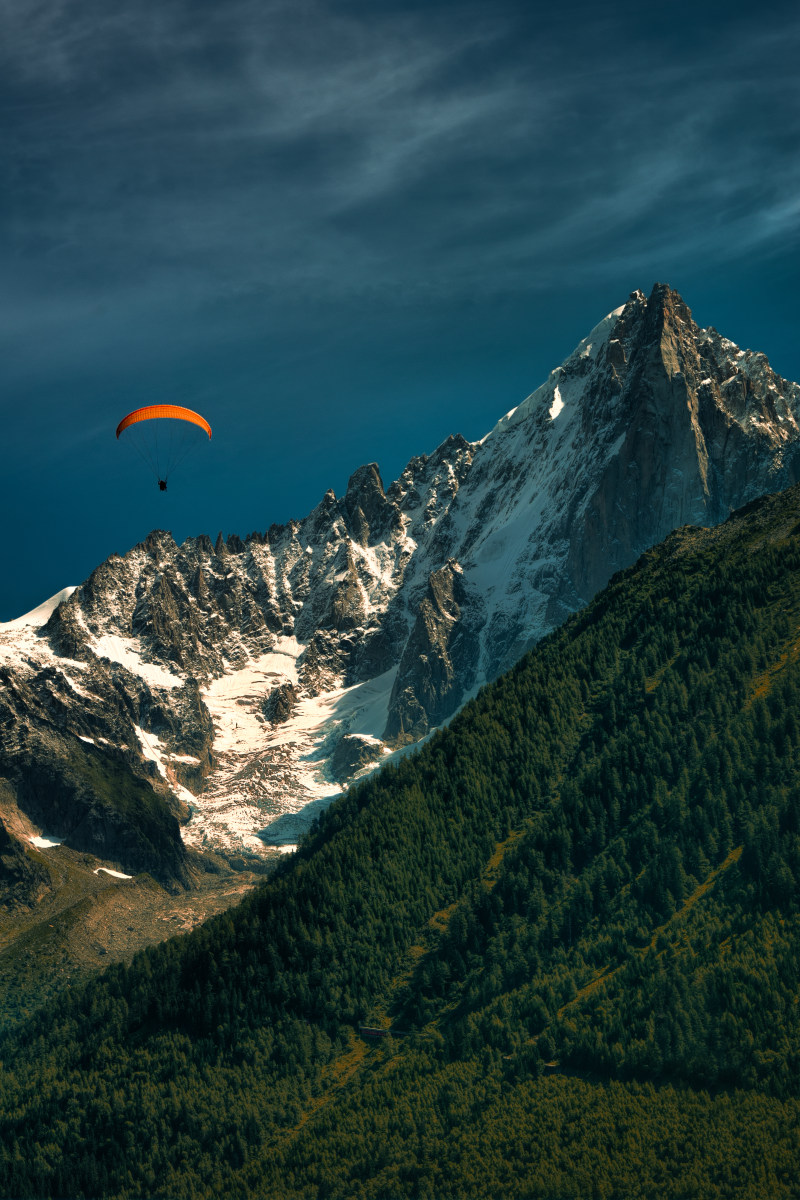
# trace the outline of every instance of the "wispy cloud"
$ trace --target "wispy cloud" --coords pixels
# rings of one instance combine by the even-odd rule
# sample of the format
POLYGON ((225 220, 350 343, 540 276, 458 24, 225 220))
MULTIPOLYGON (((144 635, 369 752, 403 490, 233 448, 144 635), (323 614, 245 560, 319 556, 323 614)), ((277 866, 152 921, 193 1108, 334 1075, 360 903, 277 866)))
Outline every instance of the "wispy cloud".
POLYGON ((713 43, 691 43, 681 56, 669 55, 615 17, 587 7, 575 28, 556 23, 534 32, 522 16, 525 6, 502 5, 488 18, 485 8, 453 3, 411 10, 343 7, 317 0, 289 4, 234 0, 227 5, 123 0, 119 4, 5 0, 0 8, 0 119, 5 130, 0 220, 15 325, 24 324, 26 302, 57 322, 84 308, 206 312, 248 295, 265 305, 381 293, 399 297, 548 286, 565 269, 588 278, 605 272, 610 257, 648 269, 666 250, 674 263, 702 251, 711 261, 773 247, 795 233, 800 172, 795 148, 800 130, 797 77, 798 25, 788 20, 768 32, 719 31, 713 43))

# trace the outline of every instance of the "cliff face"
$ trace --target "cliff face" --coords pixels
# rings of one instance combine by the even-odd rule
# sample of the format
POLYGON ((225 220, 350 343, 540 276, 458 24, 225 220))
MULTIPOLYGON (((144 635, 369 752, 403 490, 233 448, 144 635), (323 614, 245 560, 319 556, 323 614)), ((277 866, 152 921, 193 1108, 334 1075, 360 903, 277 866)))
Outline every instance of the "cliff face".
POLYGON ((356 469, 342 498, 329 491, 306 518, 242 538, 191 538, 180 546, 160 530, 123 556, 111 556, 42 623, 13 622, 0 629, 0 771, 40 823, 84 846, 101 847, 127 868, 150 869, 157 860, 180 879, 184 842, 257 850, 266 840, 291 842, 343 781, 445 721, 473 690, 494 677, 649 547, 683 524, 715 524, 754 497, 798 481, 800 387, 776 375, 763 355, 741 350, 712 329, 699 329, 682 298, 662 284, 647 297, 640 291, 601 321, 544 383, 477 444, 450 436, 433 454, 415 458, 387 489, 375 463, 356 469), (123 820, 97 804, 97 771, 102 763, 154 797, 161 808, 130 802, 123 820))
POLYGON ((672 529, 684 523, 714 524, 757 495, 787 486, 797 480, 797 386, 773 374, 764 355, 743 352, 712 329, 699 330, 681 298, 664 286, 656 286, 648 302, 637 292, 623 310, 606 351, 607 371, 603 386, 590 391, 581 424, 586 437, 616 409, 614 429, 620 445, 605 465, 589 503, 579 539, 573 535, 567 570, 579 593, 587 597, 597 591, 616 570, 629 564, 644 548, 662 539, 672 529))
POLYGON ((463 569, 451 559, 439 570, 430 575, 425 596, 419 604, 414 624, 403 651, 390 697, 387 723, 384 736, 392 745, 404 745, 422 738, 431 727, 447 719, 456 709, 474 684, 479 653, 482 616, 479 603, 471 605, 463 582, 463 569))

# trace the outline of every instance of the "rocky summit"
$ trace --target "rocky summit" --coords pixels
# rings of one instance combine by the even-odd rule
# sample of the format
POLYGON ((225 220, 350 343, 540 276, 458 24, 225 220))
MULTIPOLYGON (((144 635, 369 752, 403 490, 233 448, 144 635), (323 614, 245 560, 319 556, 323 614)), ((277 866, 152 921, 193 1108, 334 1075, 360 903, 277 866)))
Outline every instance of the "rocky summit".
MULTIPOLYGON (((424 737, 607 582, 677 526, 717 524, 749 500, 800 480, 800 386, 776 375, 763 354, 740 349, 712 328, 698 328, 681 296, 659 283, 648 297, 638 291, 600 322, 545 382, 476 444, 452 435, 431 454, 415 458, 387 489, 375 463, 356 469, 342 498, 328 491, 308 517, 241 538, 199 536, 179 545, 158 530, 123 556, 111 556, 79 587, 0 629, 0 821, 29 837, 45 834, 103 856, 124 871, 146 870, 179 883, 185 881, 187 846, 259 854, 292 844, 342 786, 424 737)), ((5 852, 17 894, 39 881, 14 859, 10 844, 5 852)))

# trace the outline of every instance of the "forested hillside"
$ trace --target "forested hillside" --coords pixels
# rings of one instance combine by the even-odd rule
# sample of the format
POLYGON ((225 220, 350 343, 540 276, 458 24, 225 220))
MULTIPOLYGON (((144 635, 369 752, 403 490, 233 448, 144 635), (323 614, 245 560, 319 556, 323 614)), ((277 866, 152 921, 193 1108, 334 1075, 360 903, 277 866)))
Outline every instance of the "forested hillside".
POLYGON ((188 937, 151 948, 6 1035, 0 1047, 0 1196, 335 1197, 784 1197, 800 1195, 800 802, 800 488, 752 504, 714 531, 682 528, 613 581, 598 598, 479 696, 419 752, 351 790, 328 810, 300 852, 242 904, 188 937))

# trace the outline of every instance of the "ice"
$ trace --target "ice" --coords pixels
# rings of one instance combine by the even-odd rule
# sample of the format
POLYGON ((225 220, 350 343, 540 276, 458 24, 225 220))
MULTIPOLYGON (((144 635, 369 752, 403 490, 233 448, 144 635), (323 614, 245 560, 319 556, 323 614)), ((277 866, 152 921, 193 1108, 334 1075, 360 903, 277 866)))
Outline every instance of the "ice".
POLYGON ((215 724, 214 747, 216 753, 245 752, 262 739, 265 720, 258 706, 268 692, 281 683, 298 684, 297 659, 306 646, 293 637, 281 637, 272 649, 240 670, 233 670, 213 681, 202 693, 215 724))

